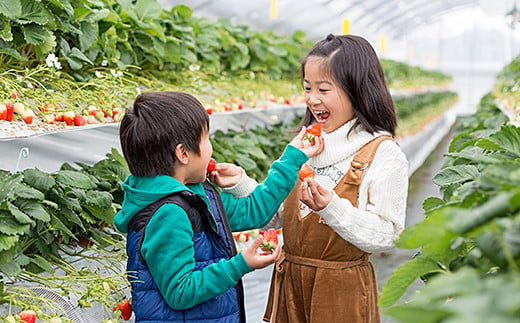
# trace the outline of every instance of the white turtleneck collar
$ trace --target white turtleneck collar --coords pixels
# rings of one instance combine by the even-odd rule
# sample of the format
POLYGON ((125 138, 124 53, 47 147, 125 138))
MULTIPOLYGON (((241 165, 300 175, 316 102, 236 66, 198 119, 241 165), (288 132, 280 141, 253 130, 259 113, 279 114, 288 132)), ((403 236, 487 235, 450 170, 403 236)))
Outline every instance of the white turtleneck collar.
POLYGON ((372 135, 359 126, 352 130, 347 138, 347 135, 357 120, 356 118, 349 121, 337 129, 329 133, 322 131, 322 135, 324 142, 324 149, 320 154, 309 159, 309 165, 315 168, 322 168, 327 166, 336 164, 351 157, 363 146, 374 138, 384 135, 391 135, 386 132, 377 132, 372 135))

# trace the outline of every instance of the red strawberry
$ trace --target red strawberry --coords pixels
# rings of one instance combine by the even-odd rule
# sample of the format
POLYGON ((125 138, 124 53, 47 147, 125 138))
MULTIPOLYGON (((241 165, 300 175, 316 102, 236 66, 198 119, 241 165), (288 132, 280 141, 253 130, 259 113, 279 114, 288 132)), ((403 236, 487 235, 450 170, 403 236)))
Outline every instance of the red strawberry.
POLYGON ((68 126, 72 125, 74 121, 73 120, 75 116, 75 113, 72 111, 67 111, 63 113, 63 120, 68 126))
POLYGON ((260 245, 261 250, 265 251, 266 252, 272 253, 278 245, 278 237, 275 229, 270 229, 262 233, 263 237, 263 241, 261 247, 260 245))
POLYGON ((303 140, 307 140, 307 141, 311 142, 313 141, 315 137, 317 137, 321 136, 321 124, 317 123, 315 123, 307 128, 306 131, 305 135, 303 140))
POLYGON ((80 115, 77 115, 73 117, 73 122, 75 126, 84 126, 86 121, 84 117, 80 115))
POLYGON ((12 102, 8 101, 5 102, 6 110, 6 116, 5 120, 10 121, 12 121, 14 112, 14 104, 12 102))
POLYGON ((19 313, 20 321, 20 322, 29 323, 34 323, 36 319, 36 315, 34 311, 30 310, 25 310, 19 313))
POLYGON ((247 232, 235 232, 237 233, 233 233, 233 235, 234 239, 238 242, 245 242, 249 241, 249 233, 247 232))
POLYGON ((14 99, 20 99, 20 97, 19 93, 15 90, 13 89, 11 92, 11 98, 14 99))
POLYGON ((97 108, 95 106, 91 105, 89 107, 88 105, 87 112, 88 114, 94 116, 96 116, 97 112, 97 108))
POLYGON ((212 115, 212 107, 207 107, 206 110, 209 115, 212 115))
POLYGON ((132 315, 132 307, 129 301, 130 300, 123 300, 117 304, 117 308, 116 306, 114 306, 114 310, 118 310, 118 308, 121 312, 121 316, 125 321, 130 319, 130 318, 132 315))
POLYGON ((298 172, 299 179, 302 181, 304 181, 312 179, 315 177, 315 174, 308 164, 304 164, 298 172))
POLYGON ((5 105, 6 104, 0 104, 0 120, 5 120, 7 115, 7 109, 5 105))
POLYGON ((208 174, 215 170, 216 167, 216 163, 215 159, 211 158, 208 164, 207 168, 207 172, 208 174))
POLYGON ((34 116, 34 113, 31 109, 23 111, 21 115, 23 119, 26 123, 27 124, 31 124, 33 120, 34 116))

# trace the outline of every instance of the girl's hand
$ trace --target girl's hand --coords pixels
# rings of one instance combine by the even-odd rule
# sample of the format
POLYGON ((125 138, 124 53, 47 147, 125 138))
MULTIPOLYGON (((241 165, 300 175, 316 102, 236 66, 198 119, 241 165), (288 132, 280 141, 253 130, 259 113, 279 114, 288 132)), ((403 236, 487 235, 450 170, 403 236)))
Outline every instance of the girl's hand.
POLYGON ((307 140, 303 141, 306 131, 306 127, 302 127, 302 128, 298 134, 289 144, 298 148, 303 152, 309 157, 312 157, 322 152, 324 147, 323 138, 320 136, 315 137, 312 143, 308 142, 307 140))
POLYGON ((238 166, 233 164, 227 163, 220 163, 216 166, 215 170, 208 174, 208 178, 214 183, 219 186, 225 188, 234 186, 239 183, 241 179, 243 174, 243 170, 238 166))
POLYGON ((328 190, 324 188, 319 185, 313 180, 309 180, 307 181, 303 181, 301 185, 301 196, 300 200, 310 208, 314 211, 318 211, 323 209, 329 204, 332 199, 334 195, 333 191, 328 190))
POLYGON ((259 254, 257 251, 262 243, 263 239, 262 235, 258 235, 251 245, 246 248, 242 251, 242 255, 248 264, 252 269, 260 269, 266 267, 271 264, 275 262, 279 255, 281 250, 281 246, 279 244, 275 249, 275 251, 271 254, 259 254))

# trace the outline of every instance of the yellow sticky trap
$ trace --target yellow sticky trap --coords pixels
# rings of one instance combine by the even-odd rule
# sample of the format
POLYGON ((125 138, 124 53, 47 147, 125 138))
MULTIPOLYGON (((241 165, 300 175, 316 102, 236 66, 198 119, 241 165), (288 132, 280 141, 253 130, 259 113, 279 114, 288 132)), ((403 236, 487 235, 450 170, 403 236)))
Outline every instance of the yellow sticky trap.
POLYGON ((380 41, 380 52, 383 53, 385 52, 386 48, 386 40, 385 36, 381 36, 380 41))
POLYGON ((350 22, 350 20, 348 19, 343 19, 342 28, 342 34, 345 35, 349 34, 350 22))
POLYGON ((277 0, 271 0, 270 11, 270 18, 272 19, 276 19, 277 17, 277 0))

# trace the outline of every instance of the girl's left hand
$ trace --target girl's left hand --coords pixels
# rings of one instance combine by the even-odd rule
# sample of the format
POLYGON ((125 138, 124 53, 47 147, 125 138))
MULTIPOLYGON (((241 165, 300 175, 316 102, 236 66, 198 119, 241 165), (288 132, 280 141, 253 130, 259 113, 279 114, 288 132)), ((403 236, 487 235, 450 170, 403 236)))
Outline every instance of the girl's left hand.
POLYGON ((303 181, 301 185, 301 201, 314 211, 319 211, 326 207, 330 202, 334 196, 333 192, 322 187, 313 180, 309 180, 307 181, 303 181))

